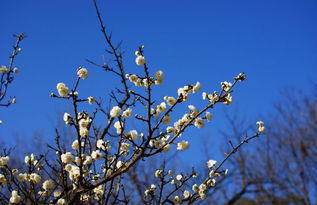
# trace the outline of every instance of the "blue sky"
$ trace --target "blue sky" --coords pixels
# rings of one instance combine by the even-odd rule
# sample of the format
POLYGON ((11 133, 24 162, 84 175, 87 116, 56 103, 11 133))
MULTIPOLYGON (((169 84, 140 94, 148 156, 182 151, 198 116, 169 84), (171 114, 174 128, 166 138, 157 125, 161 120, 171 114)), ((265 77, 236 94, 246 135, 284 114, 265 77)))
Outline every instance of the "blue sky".
MULTIPOLYGON (((317 2, 313 0, 298 1, 288 0, 269 0, 265 1, 243 0, 236 1, 232 0, 216 1, 212 0, 154 1, 128 1, 108 0, 110 1, 98 1, 106 24, 113 33, 114 42, 122 40, 125 52, 125 66, 128 73, 139 72, 139 68, 134 63, 134 51, 140 45, 146 45, 145 56, 153 72, 161 68, 166 75, 164 85, 157 89, 157 96, 175 95, 177 88, 188 83, 201 82, 203 91, 211 92, 219 87, 220 81, 229 80, 243 70, 247 76, 247 81, 235 89, 233 105, 227 109, 231 112, 239 108, 242 114, 253 120, 260 116, 266 116, 273 112, 272 103, 280 100, 280 90, 287 88, 301 89, 310 94, 312 83, 316 83, 317 69, 317 2)), ((69 105, 62 101, 49 98, 50 92, 55 91, 56 83, 63 82, 70 85, 74 83, 76 70, 80 65, 89 68, 89 78, 80 85, 80 94, 84 97, 91 95, 104 98, 113 85, 118 85, 111 74, 102 71, 86 62, 85 59, 90 59, 102 64, 104 57, 104 44, 92 3, 88 0, 56 0, 52 1, 20 0, 1 0, 0 5, 1 18, 0 23, 0 65, 7 64, 13 41, 12 34, 23 32, 28 36, 22 43, 23 52, 17 57, 16 65, 21 70, 8 93, 17 97, 17 104, 0 110, 0 117, 4 124, 0 128, 0 137, 9 141, 15 135, 30 138, 36 131, 47 137, 52 137, 52 131, 62 118, 56 114, 69 110, 69 105)), ((206 128, 197 132, 191 131, 189 135, 212 135, 211 140, 217 141, 217 128, 225 128, 222 106, 218 106, 213 123, 206 128)), ((201 107, 200 96, 189 102, 201 107)), ((198 149, 198 143, 194 142, 193 149, 198 149)))

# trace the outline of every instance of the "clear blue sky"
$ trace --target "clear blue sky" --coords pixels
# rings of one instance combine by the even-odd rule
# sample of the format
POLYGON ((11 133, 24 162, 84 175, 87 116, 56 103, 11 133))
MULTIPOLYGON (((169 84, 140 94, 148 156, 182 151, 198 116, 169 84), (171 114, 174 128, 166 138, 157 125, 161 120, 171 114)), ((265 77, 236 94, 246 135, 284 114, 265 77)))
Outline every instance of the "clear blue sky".
MULTIPOLYGON (((252 118, 272 112, 272 104, 280 99, 280 90, 286 88, 296 88, 310 92, 312 82, 317 83, 317 0, 268 0, 264 1, 246 0, 224 0, 220 1, 208 0, 192 0, 172 1, 168 0, 152 1, 145 0, 133 1, 104 0, 99 2, 106 25, 113 32, 114 40, 123 40, 123 46, 126 51, 125 62, 127 72, 131 73, 139 69, 134 63, 134 52, 138 45, 146 45, 145 55, 152 70, 162 69, 166 76, 164 85, 158 90, 158 96, 175 95, 178 87, 198 81, 202 82, 202 90, 210 92, 219 88, 219 81, 229 80, 243 70, 247 76, 247 81, 236 88, 234 95, 234 102, 230 110, 235 110, 238 106, 247 117, 252 118)), ((1 0, 0 5, 0 65, 7 64, 13 41, 12 34, 24 32, 29 36, 22 43, 23 52, 17 57, 16 65, 22 71, 17 75, 14 85, 10 87, 9 94, 17 96, 17 104, 0 110, 0 117, 4 124, 0 128, 0 137, 7 140, 16 135, 30 138, 38 129, 46 137, 51 137, 53 128, 58 124, 57 112, 62 113, 70 107, 62 101, 48 98, 51 91, 55 91, 56 83, 63 82, 70 85, 75 81, 75 71, 80 65, 89 68, 89 78, 81 84, 80 93, 84 97, 91 95, 104 98, 115 82, 112 75, 102 71, 86 62, 86 58, 103 63, 104 44, 92 3, 88 0, 53 0, 49 1, 23 0, 1 0)), ((190 132, 194 135, 217 135, 217 129, 211 127, 223 126, 222 109, 219 105, 213 124, 199 132, 190 132)), ((196 105, 201 101, 193 100, 196 105)))

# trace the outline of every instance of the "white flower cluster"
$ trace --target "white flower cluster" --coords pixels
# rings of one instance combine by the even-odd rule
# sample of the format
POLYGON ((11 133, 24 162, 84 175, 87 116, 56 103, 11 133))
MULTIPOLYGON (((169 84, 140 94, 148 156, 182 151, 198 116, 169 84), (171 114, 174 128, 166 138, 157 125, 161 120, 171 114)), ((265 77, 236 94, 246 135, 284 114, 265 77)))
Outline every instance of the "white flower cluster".
POLYGON ((8 161, 9 161, 9 157, 7 156, 0 156, 0 168, 3 166, 7 165, 8 161))
POLYGON ((133 74, 129 75, 131 74, 126 74, 126 78, 131 82, 134 83, 135 86, 143 86, 144 84, 141 78, 140 79, 137 75, 133 74))
POLYGON ((74 181, 77 180, 80 175, 80 168, 77 166, 71 164, 67 164, 65 167, 65 169, 69 174, 69 176, 70 180, 74 181))
POLYGON ((157 188, 156 185, 152 184, 149 188, 146 189, 144 193, 146 196, 153 195, 154 195, 154 192, 156 189, 157 188))
POLYGON ((60 96, 63 97, 65 97, 68 93, 68 87, 63 83, 58 83, 56 87, 60 96))
POLYGON ((140 51, 136 51, 135 53, 136 57, 135 61, 138 66, 143 66, 146 62, 145 58, 140 51))
POLYGON ((166 143, 170 137, 170 135, 166 135, 155 139, 151 139, 149 145, 152 147, 154 147, 158 149, 163 148, 163 151, 166 152, 170 151, 170 144, 168 144, 166 143))
POLYGON ((66 125, 71 124, 72 120, 72 118, 70 114, 66 112, 65 112, 63 116, 63 119, 66 125))
POLYGON ((0 68, 0 73, 7 73, 8 71, 7 67, 4 65, 3 64, 0 68))
POLYGON ((5 176, 2 174, 0 174, 0 185, 5 184, 6 184, 7 181, 5 176))
POLYGON ((57 205, 66 205, 67 204, 65 199, 61 198, 59 200, 58 198, 57 205))
POLYGON ((117 134, 121 134, 122 131, 124 126, 123 122, 117 121, 116 121, 113 126, 114 126, 114 127, 116 130, 117 134))
POLYGON ((98 201, 102 199, 103 197, 104 192, 105 188, 105 186, 103 185, 99 185, 98 187, 94 188, 93 193, 94 191, 94 199, 98 201))
POLYGON ((21 199, 21 197, 19 196, 17 191, 15 190, 14 189, 11 193, 10 203, 12 204, 16 204, 20 203, 21 199))
POLYGON ((182 141, 178 143, 177 144, 177 150, 181 150, 182 151, 188 149, 189 145, 189 142, 187 141, 182 141))
POLYGON ((158 85, 162 84, 163 82, 163 71, 159 70, 160 71, 155 72, 155 78, 156 76, 155 84, 158 85))
POLYGON ((55 184, 53 180, 49 179, 49 180, 44 181, 44 184, 43 182, 42 188, 46 191, 47 191, 54 188, 55 186, 55 184))
POLYGON ((155 173, 155 177, 159 177, 162 176, 163 172, 163 170, 159 169, 160 170, 156 170, 155 173))
POLYGON ((95 98, 91 96, 90 95, 87 99, 87 100, 89 104, 93 104, 95 102, 95 98))
POLYGON ((18 180, 21 182, 27 181, 31 182, 35 184, 37 184, 41 182, 41 176, 39 174, 35 173, 28 174, 26 173, 20 173, 18 176, 18 180))
POLYGON ((126 109, 124 112, 123 110, 122 117, 123 119, 128 118, 132 116, 132 110, 133 109, 130 108, 126 109))
POLYGON ((161 113, 165 111, 166 107, 166 103, 164 102, 163 102, 159 104, 156 109, 152 108, 151 110, 151 114, 154 116, 157 116, 161 113))
POLYGON ((101 152, 99 151, 101 150, 95 150, 93 151, 92 151, 91 155, 92 159, 96 160, 100 160, 102 157, 103 156, 101 152))
POLYGON ((243 73, 239 73, 238 76, 235 77, 234 80, 239 81, 241 82, 245 80, 246 78, 245 74, 242 72, 243 73))
POLYGON ((165 96, 164 99, 169 106, 172 106, 176 103, 176 99, 173 97, 171 97, 165 96))
POLYGON ((111 109, 110 114, 110 116, 113 118, 118 117, 120 115, 121 109, 119 106, 115 106, 111 109))
POLYGON ((220 98, 216 91, 211 94, 208 94, 205 92, 202 93, 202 98, 205 99, 203 100, 208 99, 211 104, 215 104, 220 98))
POLYGON ((184 88, 179 88, 177 92, 178 94, 178 95, 183 102, 186 101, 187 101, 189 94, 198 92, 198 90, 199 90, 201 86, 200 82, 198 82, 194 85, 190 84, 183 87, 184 88))
POLYGON ((138 136, 138 132, 136 130, 132 130, 127 133, 126 134, 127 137, 134 141, 136 140, 138 136))
POLYGON ((256 123, 258 126, 258 132, 260 133, 264 132, 265 128, 264 126, 264 122, 262 121, 257 121, 256 123))
POLYGON ((96 145, 96 147, 104 151, 109 151, 111 147, 109 144, 109 141, 106 141, 106 142, 101 139, 98 139, 96 145))
POLYGON ((150 77, 148 78, 144 77, 140 77, 135 74, 126 74, 125 76, 130 82, 134 83, 135 86, 139 87, 143 86, 148 87, 154 85, 152 84, 159 85, 163 83, 163 75, 164 77, 163 71, 159 70, 160 71, 155 72, 155 78, 150 77))
POLYGON ((73 162, 74 158, 73 154, 71 152, 67 152, 61 155, 61 161, 64 163, 69 163, 73 162))
POLYGON ((86 79, 88 78, 88 72, 86 68, 80 67, 79 67, 77 71, 77 74, 79 78, 86 79))
POLYGON ((210 160, 207 162, 207 166, 209 169, 213 167, 216 163, 216 161, 214 160, 210 160))
POLYGON ((34 166, 37 165, 37 166, 41 164, 37 161, 39 160, 36 160, 36 155, 32 153, 33 154, 28 155, 30 156, 25 156, 24 160, 25 164, 29 165, 27 166, 34 165, 34 166))
POLYGON ((89 132, 88 127, 89 129, 89 124, 90 124, 92 120, 91 119, 86 112, 81 112, 83 113, 78 113, 78 120, 80 136, 83 137, 83 138, 88 136, 89 132))

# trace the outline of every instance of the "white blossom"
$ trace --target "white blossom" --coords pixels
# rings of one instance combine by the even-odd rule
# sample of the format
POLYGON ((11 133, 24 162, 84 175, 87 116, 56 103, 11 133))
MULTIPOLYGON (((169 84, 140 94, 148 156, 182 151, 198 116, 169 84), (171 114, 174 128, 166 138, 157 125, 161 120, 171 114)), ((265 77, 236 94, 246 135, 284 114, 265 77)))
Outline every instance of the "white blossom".
POLYGON ((79 145, 78 140, 74 140, 72 144, 72 148, 75 150, 79 150, 79 145))
POLYGON ((105 189, 104 185, 99 185, 99 186, 93 189, 93 191, 95 195, 94 194, 94 199, 98 201, 101 200, 104 194, 104 189, 105 189))
POLYGON ((205 191, 207 188, 206 184, 201 184, 199 187, 200 192, 201 191, 205 191))
POLYGON ((87 128, 90 122, 91 121, 89 117, 88 118, 84 118, 79 120, 78 125, 79 123, 80 128, 87 128))
POLYGON ((207 93, 205 92, 203 92, 202 95, 203 100, 205 100, 207 97, 207 93))
POLYGON ((194 184, 192 187, 192 189, 195 193, 199 191, 199 188, 197 184, 194 184))
POLYGON ((2 174, 0 174, 0 186, 2 184, 6 184, 7 181, 5 176, 2 174))
POLYGON ((227 92, 231 89, 232 85, 230 82, 225 81, 220 83, 222 88, 225 92, 227 92))
POLYGON ((201 117, 197 117, 199 118, 196 118, 194 125, 198 128, 203 128, 205 124, 204 123, 203 119, 201 117))
POLYGON ((36 184, 40 183, 41 179, 41 176, 36 173, 32 173, 30 176, 30 181, 34 183, 35 184, 36 184))
POLYGON ((70 124, 72 120, 72 119, 71 115, 69 113, 65 112, 63 116, 63 119, 66 125, 70 124))
POLYGON ((69 163, 73 161, 74 159, 74 157, 71 152, 67 152, 61 155, 61 161, 64 163, 69 163))
POLYGON ((173 106, 176 102, 176 99, 173 97, 171 97, 165 96, 164 99, 167 103, 169 106, 173 106))
POLYGON ((168 114, 164 116, 162 120, 163 123, 166 124, 170 124, 171 118, 169 114, 168 114))
POLYGON ((128 152, 130 147, 130 144, 126 143, 122 142, 124 143, 121 143, 120 149, 124 152, 128 152))
POLYGON ((18 176, 18 180, 21 182, 26 181, 28 177, 28 174, 26 173, 20 173, 18 176))
POLYGON ((77 71, 77 74, 79 78, 86 79, 88 78, 88 72, 86 68, 80 67, 79 67, 77 71))
POLYGON ((155 171, 155 177, 158 177, 162 175, 163 171, 164 170, 159 170, 161 169, 155 171))
POLYGON ((0 157, 0 167, 3 166, 4 166, 8 163, 9 159, 9 157, 7 156, 3 157, 0 157))
POLYGON ((69 172, 69 178, 73 181, 77 179, 80 175, 80 171, 79 167, 72 165, 71 166, 71 170, 69 172))
POLYGON ((48 190, 54 188, 55 184, 53 180, 50 179, 45 181, 44 182, 42 186, 44 190, 48 190))
POLYGON ((158 85, 162 84, 163 80, 163 72, 160 70, 155 73, 156 81, 155 79, 155 84, 158 85))
POLYGON ((159 105, 158 104, 156 111, 159 113, 164 112, 166 108, 166 104, 167 103, 163 102, 159 105))
POLYGON ((135 141, 137 139, 138 135, 137 131, 135 130, 131 130, 128 134, 129 138, 130 136, 132 140, 135 141))
POLYGON ((20 203, 21 199, 21 197, 19 196, 17 191, 15 190, 14 189, 11 193, 11 197, 10 200, 9 200, 11 204, 16 204, 20 203))
POLYGON ((86 157, 83 163, 84 165, 88 165, 92 164, 93 160, 92 162, 92 157, 90 156, 86 156, 86 157))
POLYGON ((66 205, 66 200, 62 198, 60 198, 59 200, 58 198, 57 205, 66 205))
POLYGON ((183 176, 180 174, 176 176, 176 179, 179 181, 183 179, 183 176))
POLYGON ((100 153, 100 150, 94 150, 96 151, 92 151, 91 156, 94 160, 100 160, 102 157, 102 153, 100 153))
POLYGON ((123 122, 120 123, 120 121, 116 121, 114 124, 115 129, 116 127, 117 134, 120 134, 122 132, 123 126, 123 122))
POLYGON ((131 82, 136 83, 138 80, 139 79, 137 75, 133 74, 131 75, 127 74, 126 76, 129 80, 131 82))
POLYGON ((65 97, 68 93, 68 87, 63 83, 58 83, 56 87, 60 96, 63 97, 65 97))
POLYGON ((206 115, 205 116, 208 121, 210 121, 212 117, 211 113, 210 112, 206 112, 206 115))
POLYGON ((260 133, 264 132, 265 128, 264 126, 264 122, 262 121, 257 121, 256 123, 258 126, 258 132, 260 133))
POLYGON ((165 146, 164 144, 163 151, 166 152, 170 151, 170 144, 166 144, 165 146))
POLYGON ((193 93, 195 93, 199 90, 201 86, 200 82, 197 82, 193 88, 193 93))
POLYGON ((93 104, 95 102, 95 98, 91 96, 90 95, 87 99, 87 100, 89 104, 93 104))
POLYGON ((135 61, 138 66, 143 66, 144 65, 146 61, 144 56, 140 55, 136 57, 135 61))
POLYGON ((110 114, 110 116, 114 118, 119 116, 121 111, 121 108, 119 106, 115 106, 111 109, 110 114))
POLYGON ((60 196, 61 195, 61 191, 59 190, 57 190, 53 192, 53 196, 56 198, 60 196))
POLYGON ((191 193, 187 190, 186 189, 183 193, 183 195, 185 199, 189 198, 190 194, 191 193))
POLYGON ((141 53, 138 49, 136 52, 135 50, 135 55, 138 56, 142 55, 141 54, 141 53))
POLYGON ((210 168, 212 168, 216 163, 216 161, 214 160, 209 160, 207 163, 207 167, 210 168))
POLYGON ((179 196, 176 195, 174 198, 174 200, 173 200, 175 204, 177 204, 181 203, 181 201, 179 197, 179 196))
POLYGON ((0 68, 0 73, 7 73, 8 71, 7 67, 4 65, 3 64, 0 68))
POLYGON ((80 127, 80 136, 83 137, 87 137, 89 133, 88 129, 84 127, 80 127))
POLYGON ((188 141, 182 141, 178 143, 177 144, 177 150, 186 150, 189 146, 189 145, 188 141))
POLYGON ((229 92, 225 97, 225 101, 223 103, 228 105, 232 103, 232 96, 229 92))
POLYGON ((126 109, 122 114, 122 118, 124 119, 125 118, 131 117, 132 113, 132 109, 130 108, 126 109))
POLYGON ((209 179, 207 182, 208 186, 212 186, 212 187, 216 185, 216 180, 214 179, 209 179))
POLYGON ((96 147, 105 151, 107 150, 107 146, 105 142, 101 139, 98 139, 96 145, 96 147))
POLYGON ((175 128, 170 126, 169 125, 166 129, 167 133, 174 133, 175 132, 175 128))
POLYGON ((152 183, 150 188, 152 191, 156 190, 157 187, 155 187, 157 186, 153 184, 152 183))
POLYGON ((125 164, 121 161, 118 161, 116 164, 117 169, 119 169, 125 164))
POLYGON ((13 70, 14 73, 19 73, 19 70, 16 66, 13 70))

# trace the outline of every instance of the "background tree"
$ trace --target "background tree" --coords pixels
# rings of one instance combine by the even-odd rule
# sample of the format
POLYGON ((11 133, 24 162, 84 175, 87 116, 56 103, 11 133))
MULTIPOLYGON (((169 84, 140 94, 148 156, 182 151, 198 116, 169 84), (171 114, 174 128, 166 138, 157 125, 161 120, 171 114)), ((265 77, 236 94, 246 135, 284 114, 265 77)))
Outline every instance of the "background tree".
MULTIPOLYGON (((317 102, 316 93, 311 95, 289 89, 281 93, 282 100, 275 105, 275 111, 271 113, 266 120, 267 122, 266 137, 260 139, 251 147, 245 147, 238 152, 230 161, 228 166, 231 172, 219 185, 215 196, 211 200, 221 198, 220 204, 273 204, 277 205, 292 204, 306 204, 304 205, 316 204, 316 189, 317 185, 315 180, 317 155, 316 154, 316 133, 317 125, 316 115, 317 111, 316 100, 317 102)), ((242 115, 238 112, 233 116, 227 114, 228 121, 231 128, 227 131, 222 133, 230 147, 231 141, 235 142, 241 139, 229 136, 240 136, 251 128, 246 124, 247 120, 242 115)))

